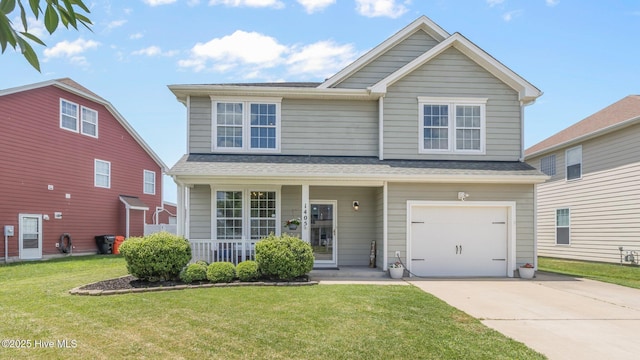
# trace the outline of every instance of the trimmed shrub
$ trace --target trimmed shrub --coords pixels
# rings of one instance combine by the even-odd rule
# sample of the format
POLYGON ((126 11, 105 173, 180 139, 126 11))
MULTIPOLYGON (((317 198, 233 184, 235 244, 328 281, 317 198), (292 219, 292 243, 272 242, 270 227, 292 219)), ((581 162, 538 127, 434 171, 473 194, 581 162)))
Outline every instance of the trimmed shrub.
POLYGON ((257 242, 255 246, 256 260, 258 264, 259 270, 262 275, 271 279, 282 280, 291 280, 308 274, 313 268, 314 259, 312 247, 309 243, 305 242, 298 238, 285 234, 278 236, 271 234, 269 236, 257 242))
POLYGON ((253 281, 259 278, 258 264, 256 261, 248 260, 239 263, 236 267, 236 274, 239 280, 244 282, 253 281))
POLYGON ((232 282, 235 277, 235 267, 233 263, 229 262, 214 262, 209 265, 206 272, 207 278, 210 281, 214 283, 227 283, 232 282))
POLYGON ((208 267, 209 263, 208 263, 204 260, 199 260, 194 263, 199 264, 200 264, 206 267, 208 267))
POLYGON ((182 270, 180 274, 180 278, 183 282, 187 283, 191 283, 195 281, 202 281, 207 280, 207 266, 206 266, 199 262, 188 264, 188 266, 182 270))
POLYGON ((185 239, 167 232, 159 232, 143 237, 133 237, 122 243, 120 247, 120 252, 125 259, 127 265, 127 269, 130 274, 142 280, 153 281, 175 280, 178 279, 181 271, 189 262, 191 258, 191 248, 189 242, 185 239))

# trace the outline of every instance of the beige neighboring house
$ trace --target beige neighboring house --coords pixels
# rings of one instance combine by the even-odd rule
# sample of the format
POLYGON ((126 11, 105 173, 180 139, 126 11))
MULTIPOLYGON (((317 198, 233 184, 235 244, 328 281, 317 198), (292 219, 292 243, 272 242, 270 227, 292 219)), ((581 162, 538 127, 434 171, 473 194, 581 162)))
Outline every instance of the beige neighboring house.
POLYGON ((292 233, 313 245, 316 267, 368 266, 372 260, 381 271, 399 259, 417 276, 477 276, 514 277, 520 264, 535 262, 534 213, 534 184, 545 181, 547 176, 525 163, 522 133, 525 107, 539 97, 542 92, 459 33, 449 34, 424 15, 322 83, 185 84, 168 87, 186 108, 188 152, 169 172, 178 185, 177 217, 178 233, 190 239, 195 259, 237 262, 254 258, 254 244, 269 233, 292 233))
POLYGON ((636 251, 640 251, 640 95, 630 95, 533 146, 526 150, 526 162, 550 176, 550 180, 537 186, 537 228, 538 254, 542 256, 605 262, 637 262, 636 251))

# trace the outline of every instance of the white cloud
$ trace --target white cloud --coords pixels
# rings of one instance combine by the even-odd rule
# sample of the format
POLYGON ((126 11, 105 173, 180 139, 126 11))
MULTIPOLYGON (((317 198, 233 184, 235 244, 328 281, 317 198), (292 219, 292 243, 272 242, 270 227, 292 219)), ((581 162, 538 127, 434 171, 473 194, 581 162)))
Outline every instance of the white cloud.
POLYGON ((518 17, 522 15, 524 11, 522 10, 513 10, 515 11, 511 11, 504 14, 503 15, 502 17, 504 21, 509 22, 515 18, 516 17, 518 17))
POLYGON ((156 56, 173 56, 177 54, 177 51, 169 51, 163 52, 160 47, 156 46, 152 46, 145 48, 132 52, 132 55, 137 55, 141 56, 142 55, 151 57, 156 56))
MULTIPOLYGON (((43 22, 40 20, 35 19, 35 17, 27 17, 27 25, 29 33, 30 33, 39 38, 41 38, 48 34, 43 22)), ((22 21, 20 17, 14 17, 13 23, 17 25, 16 30, 20 29, 24 32, 24 29, 22 25, 22 21)))
POLYGON ((145 36, 141 33, 139 32, 137 33, 131 34, 129 37, 129 39, 134 40, 136 40, 144 37, 145 36))
POLYGON ((86 52, 88 50, 96 48, 101 44, 97 42, 92 40, 85 40, 80 38, 72 42, 66 41, 66 40, 58 43, 52 47, 44 50, 44 54, 46 59, 51 58, 63 57, 67 57, 71 59, 80 58, 79 54, 86 52))
POLYGON ((558 4, 560 0, 545 0, 547 6, 553 7, 557 5, 558 5, 558 4))
POLYGON ((302 5, 305 9, 306 12, 310 14, 316 12, 316 11, 320 11, 333 4, 337 1, 335 0, 297 0, 298 3, 302 5))
POLYGON ((117 20, 109 23, 107 25, 106 29, 109 30, 123 26, 127 21, 128 20, 117 20))
POLYGON ((215 38, 205 43, 197 43, 191 50, 191 55, 190 59, 178 61, 181 67, 193 68, 196 72, 207 68, 207 64, 211 61, 214 63, 213 68, 227 70, 240 64, 244 64, 265 67, 272 67, 283 61, 282 55, 288 51, 287 47, 278 43, 274 38, 254 32, 248 32, 237 30, 233 34, 219 38, 215 38))
POLYGON ((487 2, 490 7, 494 7, 494 6, 502 4, 506 0, 487 0, 487 2))
POLYGON ((219 5, 223 5, 231 7, 270 7, 278 9, 285 7, 284 3, 278 0, 210 0, 209 3, 210 6, 219 5))
POLYGON ((200 4, 200 0, 188 0, 187 3, 187 5, 191 7, 196 6, 200 4))
POLYGON ((408 11, 405 5, 397 3, 397 0, 356 0, 356 8, 359 14, 368 17, 384 17, 397 18, 399 17, 408 11))
POLYGON ((171 4, 177 1, 178 0, 143 0, 143 2, 153 7, 154 6, 158 6, 162 5, 171 4))
POLYGON ((289 66, 288 72, 294 75, 304 74, 323 79, 332 75, 346 66, 358 55, 351 44, 343 45, 336 44, 332 41, 322 41, 302 47, 298 52, 294 50, 285 63, 289 66))

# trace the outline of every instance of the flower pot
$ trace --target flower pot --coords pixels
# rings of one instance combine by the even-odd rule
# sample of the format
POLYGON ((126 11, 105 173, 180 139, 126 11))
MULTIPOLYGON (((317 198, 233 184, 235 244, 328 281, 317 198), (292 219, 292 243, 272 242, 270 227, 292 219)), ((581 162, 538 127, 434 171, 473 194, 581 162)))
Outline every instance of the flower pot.
POLYGON ((533 268, 527 268, 521 267, 520 266, 519 271, 520 278, 527 279, 531 279, 533 278, 535 273, 535 269, 533 268))
POLYGON ((296 230, 298 226, 297 224, 289 224, 288 226, 289 230, 296 230))
POLYGON ((397 268, 389 268, 390 277, 394 279, 401 279, 403 276, 404 272, 404 268, 403 267, 399 267, 397 268))

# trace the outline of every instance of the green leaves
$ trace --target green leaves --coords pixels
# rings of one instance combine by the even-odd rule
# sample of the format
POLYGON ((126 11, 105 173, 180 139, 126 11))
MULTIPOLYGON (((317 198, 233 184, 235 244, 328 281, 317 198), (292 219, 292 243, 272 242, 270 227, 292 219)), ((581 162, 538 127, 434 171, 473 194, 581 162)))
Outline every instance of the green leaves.
MULTIPOLYGON (((36 36, 29 32, 27 17, 27 12, 22 3, 23 0, 0 0, 0 48, 2 53, 4 53, 8 45, 17 50, 18 48, 25 58, 36 70, 40 71, 39 61, 36 53, 28 41, 44 46, 47 45, 36 36), (16 4, 19 9, 21 23, 24 31, 17 32, 10 18, 11 14, 16 10, 16 4)), ((67 29, 71 26, 77 30, 80 23, 90 31, 92 23, 90 19, 83 14, 77 12, 77 9, 87 14, 91 13, 82 0, 29 0, 29 8, 36 19, 40 19, 40 15, 44 15, 44 25, 50 35, 57 30, 60 23, 67 29), (41 3, 44 3, 45 11, 42 10, 41 3)))

